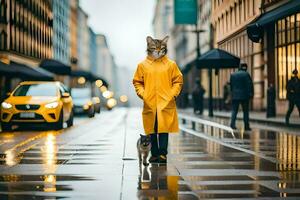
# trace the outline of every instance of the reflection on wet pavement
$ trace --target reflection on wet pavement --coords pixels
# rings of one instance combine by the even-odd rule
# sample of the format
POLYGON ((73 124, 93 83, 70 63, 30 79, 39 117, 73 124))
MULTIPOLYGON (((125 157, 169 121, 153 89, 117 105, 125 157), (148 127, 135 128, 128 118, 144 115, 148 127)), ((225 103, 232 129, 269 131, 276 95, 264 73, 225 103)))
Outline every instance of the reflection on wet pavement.
POLYGON ((170 145, 167 165, 159 165, 139 166, 137 158, 136 141, 142 131, 140 115, 140 110, 136 109, 119 109, 108 112, 104 112, 99 116, 80 125, 62 132, 48 131, 0 133, 0 199, 124 199, 128 200, 139 199, 157 199, 161 200, 176 199, 239 199, 266 198, 279 199, 283 197, 287 199, 299 199, 300 195, 300 162, 300 136, 279 132, 273 132, 255 129, 251 132, 236 133, 236 139, 224 131, 212 128, 197 126, 196 130, 190 130, 190 123, 185 124, 182 133, 170 136, 170 145))

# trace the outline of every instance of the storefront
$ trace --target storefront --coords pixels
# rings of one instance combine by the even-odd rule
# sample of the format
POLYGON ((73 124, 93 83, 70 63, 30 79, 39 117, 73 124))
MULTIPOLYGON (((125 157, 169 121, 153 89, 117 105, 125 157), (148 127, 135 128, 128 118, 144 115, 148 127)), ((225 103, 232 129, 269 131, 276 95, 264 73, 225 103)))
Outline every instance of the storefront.
POLYGON ((265 66, 265 86, 267 87, 271 84, 275 85, 277 97, 277 114, 285 114, 287 109, 287 97, 286 86, 288 81, 291 77, 294 69, 300 70, 300 1, 288 1, 284 4, 278 0, 279 5, 273 4, 271 5, 276 8, 271 10, 267 6, 263 7, 266 11, 255 21, 248 25, 247 30, 248 36, 254 43, 260 43, 263 47, 263 63, 265 66))
POLYGON ((287 17, 276 22, 275 27, 275 61, 277 72, 278 100, 286 100, 286 87, 287 81, 291 78, 293 69, 297 69, 300 70, 300 12, 287 17))

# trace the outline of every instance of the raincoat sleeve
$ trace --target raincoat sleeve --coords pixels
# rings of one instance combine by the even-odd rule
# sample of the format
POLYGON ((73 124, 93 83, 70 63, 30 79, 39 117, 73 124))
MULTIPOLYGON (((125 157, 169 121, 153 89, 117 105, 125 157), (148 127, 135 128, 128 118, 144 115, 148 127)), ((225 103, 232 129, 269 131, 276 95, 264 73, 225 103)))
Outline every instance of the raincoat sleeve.
POLYGON ((142 99, 143 99, 144 93, 144 75, 143 70, 141 65, 138 65, 137 69, 134 75, 133 82, 133 84, 135 88, 137 95, 142 99))
POLYGON ((182 74, 178 67, 176 63, 173 64, 172 79, 172 93, 175 98, 178 96, 181 90, 183 82, 183 79, 182 74))

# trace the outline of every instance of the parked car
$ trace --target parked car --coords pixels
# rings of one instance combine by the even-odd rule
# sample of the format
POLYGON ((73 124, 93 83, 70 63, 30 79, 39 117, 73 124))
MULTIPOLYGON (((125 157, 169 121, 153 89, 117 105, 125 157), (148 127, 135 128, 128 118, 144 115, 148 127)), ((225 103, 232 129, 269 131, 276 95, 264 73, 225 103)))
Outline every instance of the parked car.
POLYGON ((63 84, 59 82, 25 81, 27 82, 21 82, 12 93, 8 95, 8 98, 4 100, 1 105, 1 123, 3 131, 8 131, 12 130, 12 126, 15 125, 21 126, 24 125, 41 124, 45 124, 52 129, 59 130, 63 128, 63 123, 66 122, 68 127, 73 126, 73 102, 69 92, 63 84))
POLYGON ((74 114, 87 114, 90 118, 94 117, 95 113, 95 106, 92 99, 91 95, 91 91, 90 88, 72 88, 71 93, 73 99, 74 105, 74 114))

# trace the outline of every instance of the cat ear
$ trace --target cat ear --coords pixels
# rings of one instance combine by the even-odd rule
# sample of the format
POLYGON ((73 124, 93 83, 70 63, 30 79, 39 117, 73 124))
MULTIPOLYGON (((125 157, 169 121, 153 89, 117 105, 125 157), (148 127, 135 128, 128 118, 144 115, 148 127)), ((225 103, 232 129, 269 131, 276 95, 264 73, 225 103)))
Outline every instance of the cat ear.
POLYGON ((147 36, 146 41, 147 39, 147 43, 150 43, 154 41, 154 40, 151 36, 147 36))
POLYGON ((163 43, 167 43, 167 42, 169 38, 169 36, 166 36, 162 41, 163 43))

